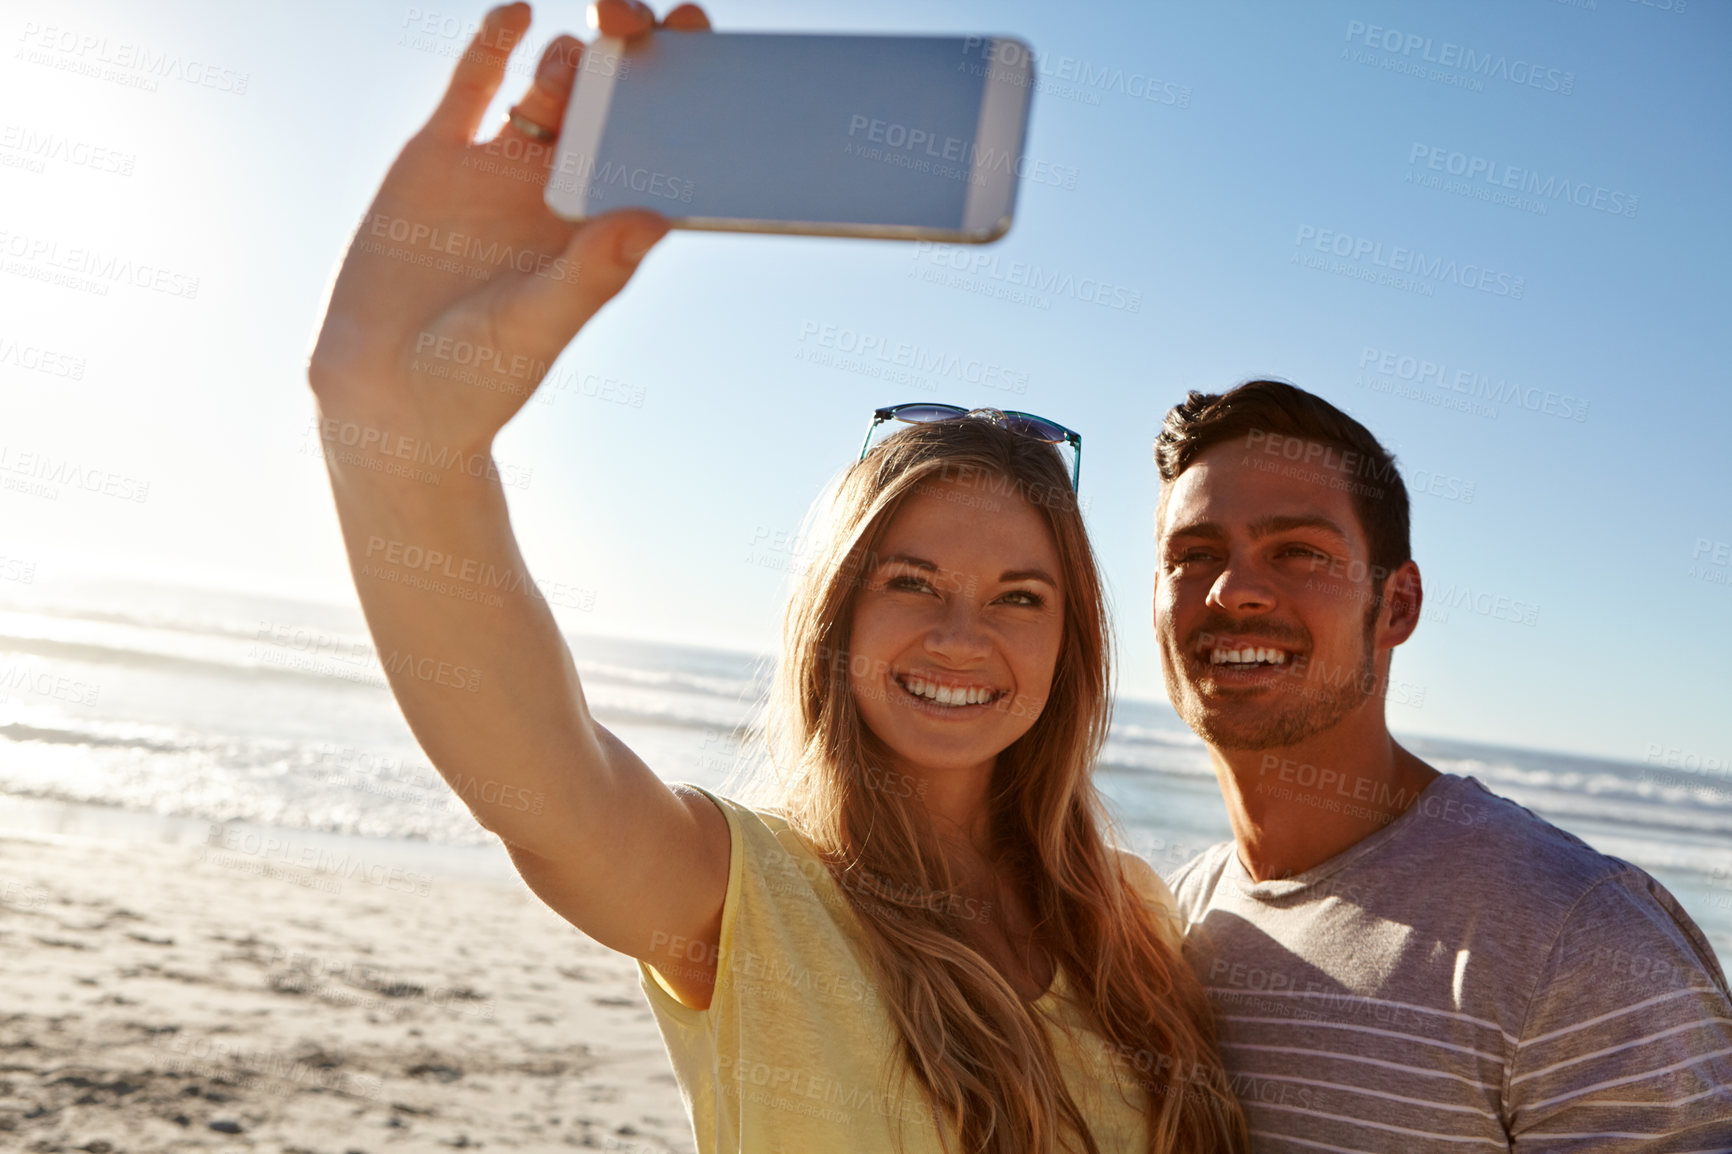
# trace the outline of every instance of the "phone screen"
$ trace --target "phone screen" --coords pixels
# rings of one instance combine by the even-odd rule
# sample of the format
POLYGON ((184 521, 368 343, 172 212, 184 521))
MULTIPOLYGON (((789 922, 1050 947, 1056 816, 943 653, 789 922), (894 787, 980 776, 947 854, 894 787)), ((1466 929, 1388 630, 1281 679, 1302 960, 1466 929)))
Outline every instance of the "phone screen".
MULTIPOLYGON (((995 169, 1009 174, 1013 190, 1028 97, 1026 84, 1015 93, 1015 124, 983 122, 984 96, 1004 71, 993 71, 993 46, 1020 42, 972 38, 659 33, 632 44, 617 60, 599 133, 589 154, 562 150, 549 184, 551 191, 584 196, 584 216, 630 206, 701 222, 698 227, 750 227, 750 221, 944 232, 960 229, 968 214, 970 191, 987 183, 995 169)), ((567 119, 584 114, 578 92, 567 119)))

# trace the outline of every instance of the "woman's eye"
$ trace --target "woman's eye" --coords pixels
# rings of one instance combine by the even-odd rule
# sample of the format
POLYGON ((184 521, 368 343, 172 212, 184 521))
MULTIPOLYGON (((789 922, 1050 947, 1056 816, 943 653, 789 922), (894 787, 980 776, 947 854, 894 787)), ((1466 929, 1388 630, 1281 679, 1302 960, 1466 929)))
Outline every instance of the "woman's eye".
POLYGON ((1039 608, 1045 605, 1044 599, 1037 593, 1027 590, 1014 590, 1003 595, 999 600, 1008 602, 1015 605, 1039 608))
POLYGON ((924 578, 911 575, 897 575, 888 579, 885 584, 886 590, 911 591, 923 591, 929 589, 930 585, 924 578))

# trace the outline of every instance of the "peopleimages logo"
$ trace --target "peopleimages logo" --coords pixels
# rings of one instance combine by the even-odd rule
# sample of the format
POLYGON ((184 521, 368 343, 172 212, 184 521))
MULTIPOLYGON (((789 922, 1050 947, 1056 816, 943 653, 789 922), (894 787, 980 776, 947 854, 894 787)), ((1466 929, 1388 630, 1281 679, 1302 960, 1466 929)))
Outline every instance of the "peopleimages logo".
POLYGON ((976 357, 964 357, 954 353, 837 325, 806 321, 801 326, 800 338, 805 359, 829 363, 812 354, 831 350, 864 360, 870 359, 920 375, 922 388, 936 388, 923 378, 927 375, 944 377, 961 384, 981 385, 1020 394, 1028 392, 1029 373, 976 357))
POLYGON ((1525 278, 1473 263, 1463 263, 1400 246, 1386 248, 1382 242, 1303 224, 1298 230, 1292 261, 1316 268, 1318 258, 1307 259, 1303 249, 1308 247, 1318 253, 1331 255, 1354 264, 1346 271, 1369 281, 1391 273, 1424 284, 1428 282, 1449 283, 1501 297, 1520 300, 1525 294, 1525 278))
POLYGON ((1566 95, 1573 93, 1574 73, 1520 59, 1511 60, 1506 54, 1483 52, 1448 41, 1437 42, 1431 37, 1349 20, 1345 37, 1350 46, 1342 49, 1342 58, 1480 91, 1485 80, 1498 80, 1566 95), (1350 47, 1355 42, 1385 55, 1381 58, 1350 47))
MULTIPOLYGON (((1481 199, 1489 199, 1505 190, 1540 198, 1537 208, 1541 215, 1547 210, 1544 201, 1563 201, 1575 206, 1613 215, 1636 218, 1640 197, 1585 181, 1576 181, 1554 175, 1543 176, 1535 170, 1506 164, 1488 158, 1416 142, 1410 148, 1408 182, 1425 182, 1423 174, 1411 170, 1421 168, 1459 178, 1473 189, 1471 193, 1481 199), (1476 187, 1480 183, 1490 187, 1486 191, 1476 187)), ((1514 207, 1529 207, 1511 198, 1514 207)), ((1440 182, 1436 185, 1455 192, 1440 182)))
POLYGON ((22 344, 16 340, 0 335, 0 366, 11 365, 26 370, 77 381, 82 381, 86 368, 85 358, 31 344, 22 344))
POLYGON ((18 38, 26 46, 14 57, 150 91, 158 90, 157 79, 176 79, 192 85, 245 96, 251 74, 184 57, 180 53, 126 41, 112 42, 109 37, 27 20, 18 38), (57 61, 52 54, 62 54, 57 61))
POLYGON ((1365 345, 1358 361, 1359 370, 1371 369, 1378 375, 1501 405, 1519 406, 1527 411, 1579 422, 1586 420, 1590 404, 1589 400, 1497 377, 1469 368, 1453 370, 1443 362, 1365 345))
POLYGON ((1077 277, 1069 271, 1047 268, 1019 260, 1001 261, 998 252, 977 252, 977 246, 918 241, 912 247, 915 266, 909 274, 930 283, 938 283, 1041 308, 1050 308, 1050 297, 1067 297, 1084 304, 1130 312, 1140 312, 1143 291, 1091 277, 1077 277), (935 266, 929 269, 920 268, 920 264, 935 266))
POLYGON ((5 267, 5 272, 105 296, 111 284, 125 284, 185 299, 197 299, 200 278, 159 265, 138 262, 114 252, 108 252, 85 246, 63 246, 58 239, 9 231, 0 231, 0 255, 10 258, 5 267))
POLYGON ((981 185, 987 172, 1006 172, 1024 180, 1074 190, 1078 177, 1077 168, 1030 157, 1022 152, 996 149, 931 129, 878 119, 857 112, 850 117, 844 154, 871 160, 885 160, 919 171, 981 185), (866 144, 883 146, 867 149, 866 144), (863 138, 865 143, 857 143, 855 138, 863 138))
POLYGON ((1725 541, 1716 541, 1706 537, 1698 537, 1691 555, 1692 564, 1686 576, 1723 586, 1732 585, 1732 543, 1725 541))
MULTIPOLYGON (((52 132, 39 132, 13 122, 0 129, 0 151, 16 153, 29 164, 33 171, 42 171, 44 161, 64 162, 73 166, 125 176, 132 175, 137 156, 52 132)), ((1 157, 0 163, 11 163, 1 157)))
POLYGON ((48 452, 0 444, 0 474, 13 474, 31 480, 20 482, 11 476, 0 477, 5 488, 58 500, 60 486, 142 503, 148 500, 150 481, 125 476, 102 468, 93 468, 66 457, 57 458, 48 452))
POLYGON ((1100 65, 1077 57, 1037 53, 1015 41, 972 36, 965 38, 963 52, 966 58, 957 68, 978 76, 987 75, 987 63, 995 62, 1012 67, 1019 66, 1025 58, 1031 66, 1027 83, 1044 95, 1095 105, 1101 104, 1100 92, 1111 92, 1135 99, 1181 108, 1189 108, 1192 92, 1191 86, 1157 77, 1150 71, 1127 71, 1121 67, 1100 65))

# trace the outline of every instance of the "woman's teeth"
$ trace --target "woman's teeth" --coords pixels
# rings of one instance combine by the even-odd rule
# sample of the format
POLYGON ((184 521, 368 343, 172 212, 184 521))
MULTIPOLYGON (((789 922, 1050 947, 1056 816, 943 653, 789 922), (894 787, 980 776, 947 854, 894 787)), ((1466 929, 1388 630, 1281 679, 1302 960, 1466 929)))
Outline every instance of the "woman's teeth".
POLYGON ((1210 653, 1210 662, 1215 665, 1226 664, 1268 664, 1281 665, 1286 663, 1287 655, 1284 651, 1268 648, 1243 648, 1230 650, 1216 647, 1210 653))
POLYGON ((917 677, 909 676, 898 679, 900 683, 909 693, 943 705, 956 706, 983 704, 997 696, 996 691, 983 688, 952 688, 931 683, 917 677))

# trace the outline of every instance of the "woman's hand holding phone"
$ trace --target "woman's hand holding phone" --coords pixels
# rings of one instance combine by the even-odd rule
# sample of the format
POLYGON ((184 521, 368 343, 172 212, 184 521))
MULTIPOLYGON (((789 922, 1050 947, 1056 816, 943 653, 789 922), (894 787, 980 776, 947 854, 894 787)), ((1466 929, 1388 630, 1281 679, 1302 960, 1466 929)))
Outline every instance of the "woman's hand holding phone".
MULTIPOLYGON (((430 760, 486 827, 501 838, 526 881, 550 906, 604 945, 653 962, 658 942, 716 943, 730 860, 726 819, 702 794, 671 789, 590 714, 571 654, 518 549, 490 446, 579 328, 626 284, 643 254, 663 235, 667 223, 649 211, 622 211, 575 227, 556 218, 542 202, 557 133, 584 48, 564 36, 551 43, 512 123, 486 143, 471 142, 531 16, 522 3, 490 10, 435 113, 393 164, 344 260, 309 367, 332 488, 355 584, 380 661, 403 713, 430 760)), ((628 39, 656 27, 649 10, 631 0, 599 0, 594 17, 604 35, 628 39)), ((687 963, 677 986, 694 1005, 709 1001, 705 966, 687 963)), ((668 14, 663 28, 708 29, 703 11, 688 4, 668 14)))
MULTIPOLYGON (((530 5, 520 2, 490 10, 436 110, 392 165, 344 260, 308 370, 324 416, 386 424, 439 445, 484 451, 579 329, 628 282, 642 256, 666 232, 666 223, 650 211, 623 210, 574 227, 550 213, 542 196, 556 146, 508 123, 489 141, 474 142, 475 133, 530 22, 530 5)), ((565 35, 550 43, 518 108, 523 120, 557 135, 584 49, 582 42, 565 35)), ((634 0, 599 0, 592 16, 604 36, 632 38, 657 27, 652 12, 634 0)), ((687 4, 671 11, 660 26, 675 30, 708 29, 703 9, 687 4)))

